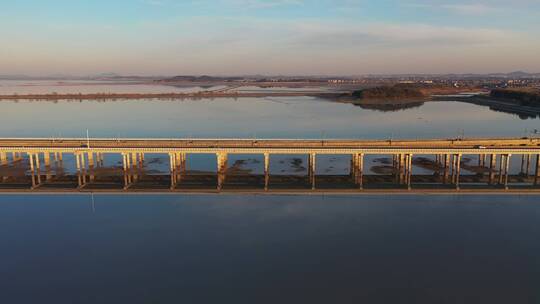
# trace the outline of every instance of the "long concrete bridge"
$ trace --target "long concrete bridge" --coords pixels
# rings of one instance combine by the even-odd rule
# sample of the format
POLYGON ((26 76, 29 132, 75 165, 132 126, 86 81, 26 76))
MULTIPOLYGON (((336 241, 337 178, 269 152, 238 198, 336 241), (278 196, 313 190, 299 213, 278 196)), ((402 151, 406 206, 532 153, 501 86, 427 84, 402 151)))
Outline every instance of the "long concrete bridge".
POLYGON ((77 181, 76 190, 82 191, 90 186, 95 179, 95 171, 108 155, 115 154, 122 158, 123 190, 129 190, 139 179, 141 170, 145 165, 145 154, 160 154, 167 155, 169 160, 170 190, 176 190, 186 174, 187 156, 191 154, 215 154, 216 163, 217 191, 221 191, 226 183, 229 156, 233 154, 260 155, 264 157, 264 191, 270 191, 270 168, 272 155, 306 155, 308 160, 307 177, 312 190, 317 191, 317 157, 321 155, 351 155, 350 176, 358 191, 364 190, 365 165, 364 160, 367 155, 386 155, 391 157, 392 174, 397 184, 403 185, 410 191, 413 187, 413 161, 415 157, 426 156, 434 158, 433 166, 443 185, 450 185, 459 191, 462 181, 462 160, 464 155, 473 155, 478 157, 478 168, 485 172, 486 184, 499 186, 508 191, 510 172, 510 160, 512 156, 521 158, 521 173, 532 186, 538 186, 540 177, 540 138, 496 138, 417 140, 302 140, 286 139, 264 140, 242 139, 108 139, 8 138, 0 140, 0 168, 6 168, 17 163, 24 163, 27 168, 27 174, 31 179, 31 189, 37 190, 54 178, 60 170, 55 170, 62 162, 65 154, 72 154, 76 162, 77 181))

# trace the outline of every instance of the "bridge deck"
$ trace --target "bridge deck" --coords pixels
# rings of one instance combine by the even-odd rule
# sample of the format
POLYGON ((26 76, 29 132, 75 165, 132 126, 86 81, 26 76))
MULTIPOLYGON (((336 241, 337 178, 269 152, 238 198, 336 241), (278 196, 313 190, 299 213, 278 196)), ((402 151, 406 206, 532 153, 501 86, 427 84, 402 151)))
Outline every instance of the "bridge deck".
POLYGON ((238 153, 355 153, 391 154, 396 153, 434 154, 443 153, 464 153, 487 154, 496 153, 535 154, 540 151, 540 138, 532 138, 514 139, 510 138, 486 139, 479 138, 475 139, 407 140, 304 140, 286 139, 264 140, 242 139, 90 139, 56 139, 6 138, 0 140, 0 151, 40 151, 47 150, 53 152, 72 152, 90 150, 98 152, 131 152, 164 153, 176 150, 193 153, 213 153, 217 152, 238 153))

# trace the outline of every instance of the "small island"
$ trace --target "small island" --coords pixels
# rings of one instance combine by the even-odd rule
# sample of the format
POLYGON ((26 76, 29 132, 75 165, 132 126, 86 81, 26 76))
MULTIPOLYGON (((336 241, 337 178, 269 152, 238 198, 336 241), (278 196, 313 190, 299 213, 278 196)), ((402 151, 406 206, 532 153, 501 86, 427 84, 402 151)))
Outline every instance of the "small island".
POLYGON ((356 99, 365 100, 397 100, 424 99, 427 97, 419 88, 408 86, 400 86, 396 85, 394 86, 388 86, 369 88, 352 92, 352 97, 356 99))

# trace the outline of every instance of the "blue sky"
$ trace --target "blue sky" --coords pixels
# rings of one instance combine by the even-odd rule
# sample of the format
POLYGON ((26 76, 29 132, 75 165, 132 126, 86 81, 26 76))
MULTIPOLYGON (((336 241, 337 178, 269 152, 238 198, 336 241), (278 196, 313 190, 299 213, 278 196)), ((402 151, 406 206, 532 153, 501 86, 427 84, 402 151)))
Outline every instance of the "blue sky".
POLYGON ((173 0, 118 0, 112 1, 52 0, 48 1, 30 0, 0 1, 0 34, 4 42, 0 50, 0 74, 89 74, 105 72, 156 75, 195 74, 312 74, 355 75, 373 73, 449 73, 513 71, 517 70, 540 71, 540 0, 429 1, 423 0, 384 0, 378 1, 356 0, 214 0, 185 1, 173 0))

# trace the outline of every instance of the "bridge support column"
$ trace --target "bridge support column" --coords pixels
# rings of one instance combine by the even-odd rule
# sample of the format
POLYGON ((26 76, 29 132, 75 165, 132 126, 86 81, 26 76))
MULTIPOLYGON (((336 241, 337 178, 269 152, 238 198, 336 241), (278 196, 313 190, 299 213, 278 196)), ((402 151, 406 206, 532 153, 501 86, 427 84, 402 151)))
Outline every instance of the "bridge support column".
MULTIPOLYGON (((4 152, 0 152, 0 166, 7 166, 8 164, 8 158, 7 153, 4 152)), ((4 182, 6 181, 8 177, 3 175, 1 179, 3 183, 4 182)))
POLYGON ((50 152, 43 152, 44 164, 46 168, 50 167, 50 152))
POLYGON ((505 166, 505 171, 504 184, 506 189, 508 189, 509 177, 510 171, 509 173, 510 165, 510 160, 512 155, 510 154, 509 153, 506 157, 505 166))
POLYGON ((480 155, 479 156, 479 167, 483 167, 482 168, 486 167, 487 154, 486 156, 486 154, 482 154, 480 155))
POLYGON ((175 158, 173 153, 169 153, 169 159, 170 169, 170 173, 174 173, 175 169, 175 158))
POLYGON ((5 152, 0 152, 0 165, 8 165, 8 160, 7 153, 5 152))
POLYGON ((264 187, 265 191, 268 191, 269 189, 270 175, 270 154, 268 153, 264 153, 264 187))
POLYGON ((455 154, 454 154, 452 155, 451 156, 452 160, 450 161, 452 162, 451 169, 451 184, 454 184, 455 186, 456 177, 457 167, 457 163, 456 165, 457 158, 455 154))
POLYGON ((90 167, 94 167, 95 165, 94 157, 94 153, 92 152, 88 152, 87 154, 88 162, 88 166, 90 167))
POLYGON ((175 176, 176 182, 180 181, 182 177, 183 169, 183 162, 184 164, 183 158, 183 154, 181 153, 174 153, 173 156, 174 160, 174 164, 175 176))
POLYGON ((170 186, 171 190, 177 189, 176 188, 176 183, 177 185, 176 176, 176 157, 174 153, 169 153, 170 174, 171 178, 171 184, 170 186))
POLYGON ((394 179, 396 183, 399 183, 399 165, 398 156, 397 154, 393 154, 392 157, 392 166, 394 175, 394 179))
POLYGON ((398 164, 399 170, 399 184, 405 184, 406 162, 405 164, 406 157, 404 154, 400 154, 398 157, 398 161, 399 165, 398 164))
POLYGON ((362 189, 363 191, 364 181, 363 183, 364 167, 364 155, 362 152, 361 154, 357 154, 357 169, 356 167, 357 173, 357 181, 356 181, 361 191, 362 189))
POLYGON ((138 153, 131 153, 130 156, 129 162, 131 171, 132 181, 133 183, 137 182, 139 178, 138 174, 139 166, 138 153))
POLYGON ((508 184, 509 170, 511 154, 506 154, 501 156, 500 166, 499 171, 499 184, 504 185, 505 188, 508 189, 508 184))
POLYGON ((81 171, 81 167, 80 156, 78 153, 75 153, 74 156, 76 162, 76 166, 77 172, 80 172, 81 171))
POLYGON ((226 180, 226 173, 227 169, 228 155, 225 153, 218 153, 216 154, 217 160, 217 165, 218 185, 218 191, 222 190, 226 180))
POLYGON ((524 172, 526 177, 528 178, 529 176, 530 170, 532 159, 532 155, 530 154, 529 153, 526 157, 526 161, 525 172, 524 172))
POLYGON ((530 168, 531 158, 531 154, 525 155, 526 154, 522 155, 521 164, 521 169, 520 173, 526 177, 529 177, 530 168))
POLYGON ((86 186, 87 182, 87 166, 85 154, 83 151, 81 154, 80 152, 81 165, 82 171, 82 181, 83 187, 86 186))
POLYGON ((50 181, 52 179, 51 166, 50 152, 45 152, 43 153, 44 157, 44 161, 46 173, 46 181, 50 181))
MULTIPOLYGON (((94 154, 93 152, 89 152, 87 153, 88 161, 89 181, 92 182, 96 181, 95 180, 94 170, 96 165, 94 154)), ((97 155, 96 156, 97 158, 97 155)))
POLYGON ((28 155, 28 159, 30 168, 31 177, 32 187, 31 187, 32 189, 36 187, 36 180, 34 163, 34 159, 33 154, 28 152, 27 155, 28 155))
POLYGON ((460 186, 461 168, 461 164, 462 154, 457 154, 456 156, 455 154, 456 160, 456 170, 455 181, 456 189, 458 189, 459 191, 460 186))
POLYGON ((184 174, 188 173, 187 172, 187 153, 182 153, 182 169, 184 174))
POLYGON ((309 174, 310 182, 312 187, 312 191, 316 189, 316 155, 315 153, 311 153, 309 156, 309 174))
POLYGON ((448 182, 450 166, 450 156, 449 154, 445 154, 444 157, 444 171, 443 184, 447 184, 448 182))
POLYGON ((540 155, 539 153, 536 157, 536 161, 535 178, 535 185, 538 185, 540 181, 540 155))
POLYGON ((177 177, 176 183, 180 182, 183 176, 183 174, 185 174, 186 157, 185 153, 177 153, 175 156, 175 163, 177 171, 176 177, 177 177))
POLYGON ((123 166, 124 172, 124 190, 127 190, 132 185, 133 181, 132 176, 132 172, 131 157, 130 153, 122 153, 123 166))
POLYGON ((489 185, 494 185, 496 167, 497 161, 497 156, 494 154, 493 153, 490 157, 489 178, 489 185))
POLYGON ((37 154, 34 154, 35 166, 36 170, 37 182, 37 186, 40 186, 41 184, 41 167, 39 153, 35 153, 37 154))
POLYGON ((412 188, 412 178, 413 158, 413 154, 407 154, 406 157, 406 169, 405 167, 406 173, 406 183, 409 190, 413 189, 412 188))

